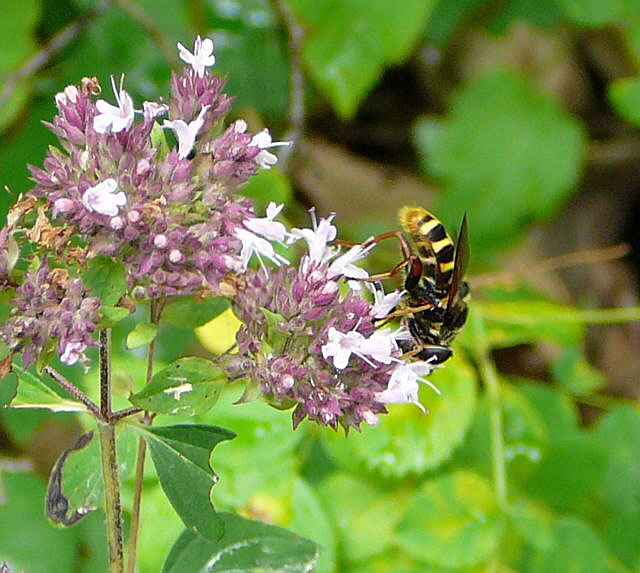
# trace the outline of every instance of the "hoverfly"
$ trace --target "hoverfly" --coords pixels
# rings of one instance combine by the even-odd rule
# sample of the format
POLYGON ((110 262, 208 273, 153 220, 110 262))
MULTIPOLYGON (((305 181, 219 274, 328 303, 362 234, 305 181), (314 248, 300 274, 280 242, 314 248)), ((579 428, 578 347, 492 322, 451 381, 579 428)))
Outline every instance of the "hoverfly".
POLYGON ((399 306, 385 318, 403 317, 411 335, 411 339, 399 341, 400 347, 408 355, 437 364, 444 362, 452 356, 450 344, 466 321, 468 312, 467 301, 470 292, 468 284, 464 279, 469 257, 467 219, 464 215, 455 245, 442 224, 433 214, 421 207, 406 206, 400 209, 399 217, 403 230, 410 238, 415 250, 402 232, 389 232, 374 238, 375 243, 387 238, 395 237, 399 239, 404 259, 389 272, 371 277, 376 280, 392 276, 405 269, 404 288, 407 294, 399 306))

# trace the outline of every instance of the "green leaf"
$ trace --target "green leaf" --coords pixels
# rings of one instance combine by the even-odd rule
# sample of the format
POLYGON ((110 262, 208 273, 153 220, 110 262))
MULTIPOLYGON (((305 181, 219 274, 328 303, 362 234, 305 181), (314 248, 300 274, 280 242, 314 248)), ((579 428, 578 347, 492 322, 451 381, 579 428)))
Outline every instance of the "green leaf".
POLYGON ((616 110, 623 118, 636 127, 640 126, 640 77, 628 77, 615 80, 608 86, 608 97, 616 110))
POLYGON ((640 562, 640 464, 637 456, 640 451, 640 415, 635 407, 628 406, 618 406, 607 413, 594 430, 594 436, 606 450, 606 465, 599 489, 599 495, 608 511, 604 535, 609 545, 619 558, 625 562, 629 568, 640 562))
POLYGON ((561 436, 565 437, 579 433, 578 423, 579 415, 575 403, 565 394, 553 388, 533 383, 519 383, 518 388, 536 410, 545 424, 548 436, 561 436))
POLYGON ((80 436, 73 446, 64 450, 55 463, 51 471, 49 478, 45 503, 45 510, 46 514, 54 523, 69 526, 73 525, 88 515, 89 511, 96 509, 92 502, 86 502, 77 507, 70 506, 66 491, 63 488, 63 475, 64 467, 69 456, 76 452, 84 449, 91 443, 94 433, 91 431, 80 436))
POLYGON ((558 520, 553 529, 553 538, 555 543, 549 551, 537 553, 531 563, 531 571, 543 571, 547 573, 565 573, 570 571, 596 573, 607 573, 611 571, 605 546, 593 530, 582 520, 572 517, 565 517, 558 520))
MULTIPOLYGON (((526 479, 541 461, 549 439, 544 423, 536 410, 523 394, 519 392, 519 388, 510 384, 501 383, 501 408, 503 419, 503 434, 505 461, 509 477, 513 482, 518 483, 526 479)), ((491 451, 491 404, 486 394, 482 398, 477 409, 466 440, 462 446, 456 453, 456 460, 468 467, 472 467, 486 475, 491 475, 491 457, 486 454, 491 451)))
POLYGON ((219 541, 215 542, 204 538, 190 530, 185 530, 174 544, 163 568, 163 573, 205 573, 214 572, 269 571, 305 572, 312 571, 319 553, 319 547, 313 542, 298 536, 282 528, 242 517, 233 513, 221 512, 219 515, 224 527, 225 534, 219 541))
POLYGON ((92 295, 98 297, 104 306, 111 306, 115 305, 126 291, 127 287, 127 280, 123 264, 107 256, 99 255, 89 260, 87 273, 84 278, 85 282, 91 289, 92 295))
POLYGON ((532 471, 526 483, 522 484, 522 488, 530 497, 543 501, 558 512, 566 512, 578 508, 592 497, 602 478, 606 465, 606 449, 583 432, 567 436, 557 435, 549 443, 541 461, 532 471))
POLYGON ((9 405, 13 408, 43 408, 48 409, 54 412, 87 412, 86 407, 81 403, 76 401, 63 398, 51 389, 43 380, 41 376, 26 370, 14 363, 13 370, 16 374, 18 378, 18 386, 17 393, 9 405))
POLYGON ((486 561, 498 547, 503 528, 503 521, 490 484, 486 480, 471 472, 459 471, 424 483, 413 497, 403 520, 398 526, 397 543, 411 556, 429 564, 452 568, 472 567, 486 561))
POLYGON ((569 20, 580 25, 590 27, 600 27, 609 24, 614 24, 622 15, 622 6, 625 0, 610 0, 604 2, 600 0, 558 0, 559 4, 564 10, 569 20))
POLYGON ((210 491, 218 480, 208 461, 212 450, 220 442, 235 437, 234 433, 223 428, 196 424, 188 424, 151 428, 138 428, 143 432, 150 449, 152 457, 162 488, 176 511, 180 516, 186 526, 195 528, 201 535, 211 540, 218 540, 224 532, 224 524, 212 505, 210 499, 210 491))
POLYGON ((334 571, 336 567, 336 537, 333 527, 326 510, 321 502, 318 491, 300 477, 294 476, 290 503, 293 513, 292 519, 287 525, 292 531, 302 536, 313 540, 319 544, 322 549, 316 567, 315 571, 334 571))
POLYGON ((4 378, 0 379, 0 407, 4 406, 10 403, 15 396, 17 391, 18 383, 18 379, 14 372, 9 372, 4 378))
POLYGON ((378 80, 386 66, 399 63, 407 57, 418 39, 427 22, 434 0, 407 0, 397 3, 390 3, 384 0, 287 0, 295 11, 299 20, 307 30, 303 54, 303 59, 311 77, 329 99, 336 112, 343 118, 351 117, 366 94, 378 80))
MULTIPOLYGON (((103 480, 99 439, 94 438, 86 447, 70 451, 62 468, 62 475, 61 492, 68 501, 67 513, 72 513, 98 507, 104 507, 104 484, 103 480)), ((123 425, 118 427, 117 444, 118 467, 121 481, 125 481, 132 476, 136 462, 138 439, 138 434, 132 430, 130 426, 123 425)))
POLYGON ((550 512, 545 510, 540 506, 524 498, 520 498, 510 504, 507 511, 510 522, 513 527, 524 539, 529 544, 533 547, 545 551, 552 547, 553 544, 552 517, 550 512))
POLYGON ((224 486, 216 491, 216 499, 226 507, 243 507, 251 496, 268 488, 277 489, 284 483, 292 480, 296 473, 295 459, 293 453, 296 448, 306 436, 302 428, 295 432, 291 431, 291 414, 268 406, 260 401, 235 405, 231 403, 237 398, 237 392, 231 390, 224 393, 219 405, 212 411, 203 417, 203 422, 214 422, 234 429, 237 433, 237 437, 225 447, 224 455, 219 457, 216 464, 218 472, 224 476, 224 486))
POLYGON ((370 558, 391 548, 393 544, 393 532, 409 502, 407 492, 398 489, 390 491, 386 488, 376 486, 362 479, 340 472, 332 475, 319 486, 319 493, 327 508, 331 513, 338 532, 344 559, 351 563, 370 558))
POLYGON ((192 329, 202 325, 215 318, 226 310, 229 306, 229 301, 223 297, 219 297, 203 298, 195 296, 185 296, 178 298, 164 309, 162 315, 163 320, 175 325, 192 329))
POLYGON ((37 475, 3 473, 5 501, 0 505, 0 565, 5 559, 11 571, 59 573, 68 573, 76 568, 78 554, 79 528, 74 528, 61 530, 53 528, 43 516, 43 500, 45 493, 45 484, 37 475))
POLYGON ((323 435, 327 449, 340 463, 342 467, 364 467, 388 477, 401 477, 436 468, 451 456, 454 448, 460 444, 470 424, 475 406, 477 381, 475 372, 460 354, 456 354, 446 367, 433 373, 429 378, 443 393, 439 396, 428 386, 422 385, 419 398, 429 411, 428 415, 423 414, 415 405, 389 405, 389 415, 380 416, 380 424, 374 428, 364 426, 361 433, 351 435, 346 439, 339 434, 326 430, 323 435))
POLYGON ((562 389, 571 394, 581 396, 588 395, 605 386, 606 382, 605 376, 598 370, 589 363, 582 348, 578 345, 571 345, 563 348, 561 354, 554 362, 552 366, 552 372, 555 380, 562 389))
POLYGON ((102 306, 101 311, 102 317, 100 323, 100 328, 109 328, 115 325, 126 318, 130 315, 130 311, 126 308, 114 306, 102 306))
POLYGON ((209 360, 197 357, 185 357, 178 360, 155 374, 150 383, 139 392, 130 397, 131 402, 142 409, 158 413, 193 416, 205 413, 215 405, 222 390, 227 381, 225 372, 209 360))
POLYGON ((145 322, 141 322, 136 324, 134 328, 127 336, 126 342, 127 348, 132 349, 138 348, 148 344, 156 338, 158 328, 155 324, 145 322))
POLYGON ((450 40, 459 25, 466 19, 472 17, 474 13, 484 2, 484 0, 438 0, 435 5, 429 19, 425 34, 425 39, 430 43, 435 44, 440 47, 445 47, 450 40))
POLYGON ((514 238, 521 235, 527 224, 549 218, 575 188, 579 177, 583 150, 584 134, 580 124, 553 101, 534 91, 525 80, 510 72, 499 71, 474 80, 457 94, 440 134, 425 157, 420 147, 420 124, 418 124, 416 138, 427 171, 440 178, 446 189, 441 198, 438 212, 445 222, 459 221, 464 211, 468 212, 472 250, 476 261, 499 248, 513 245, 514 238))

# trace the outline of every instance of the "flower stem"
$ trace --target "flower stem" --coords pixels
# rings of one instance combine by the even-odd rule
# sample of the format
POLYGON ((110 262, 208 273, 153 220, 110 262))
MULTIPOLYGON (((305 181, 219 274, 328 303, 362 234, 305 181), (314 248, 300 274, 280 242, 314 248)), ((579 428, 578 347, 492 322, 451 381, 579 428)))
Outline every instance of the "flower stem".
POLYGON ((105 489, 105 499, 109 552, 110 573, 122 573, 124 568, 123 533, 122 526, 119 477, 118 470, 116 436, 115 426, 118 420, 112 419, 111 398, 110 329, 102 329, 99 337, 100 345, 99 353, 100 361, 100 416, 98 423, 101 451, 102 470, 105 489))
MULTIPOLYGON (((146 455, 146 443, 144 438, 140 437, 138 446, 134 487, 134 492, 129 540, 129 548, 127 569, 128 573, 135 573, 136 567, 138 532, 139 530, 141 499, 144 474, 144 467, 146 455)), ((149 343, 147 357, 146 385, 150 382, 153 376, 153 366, 156 343, 155 339, 149 343)), ((161 314, 164 304, 162 300, 152 299, 150 307, 150 322, 156 325, 159 323, 161 314)), ((149 425, 152 423, 153 419, 149 412, 144 412, 142 419, 142 423, 149 425)))
POLYGON ((494 363, 489 354, 489 349, 483 317, 480 312, 475 312, 473 323, 475 327, 475 357, 477 361, 482 379, 485 385, 489 402, 491 443, 492 471, 497 502, 501 508, 505 509, 507 502, 507 487, 503 419, 500 384, 494 363))

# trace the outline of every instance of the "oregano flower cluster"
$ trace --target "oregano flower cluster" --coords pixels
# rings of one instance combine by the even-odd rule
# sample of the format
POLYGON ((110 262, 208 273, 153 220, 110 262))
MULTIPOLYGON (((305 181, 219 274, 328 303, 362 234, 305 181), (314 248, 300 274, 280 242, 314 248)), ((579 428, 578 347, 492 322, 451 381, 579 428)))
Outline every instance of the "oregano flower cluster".
POLYGON ((0 234, 0 272, 3 288, 13 292, 11 315, 0 328, 0 339, 28 365, 54 347, 59 359, 68 364, 86 361, 85 348, 96 344, 94 335, 102 316, 101 302, 81 280, 88 261, 100 255, 123 263, 131 301, 191 295, 229 297, 243 325, 237 335, 237 353, 219 357, 230 377, 248 379, 245 399, 259 394, 277 407, 293 407, 294 426, 306 418, 331 427, 358 428, 363 422, 374 425, 389 403, 417 402, 418 382, 433 369, 429 362, 406 362, 398 343, 409 334, 402 328, 376 326, 400 302, 404 292, 384 293, 381 286, 366 282, 367 272, 357 265, 375 245, 370 241, 343 252, 333 244, 337 233, 332 216, 315 220, 310 228, 288 229, 278 218, 284 206, 270 203, 264 216, 256 214, 253 202, 242 194, 242 185, 260 169, 269 169, 278 161, 271 149, 291 144, 273 140, 267 129, 251 135, 244 120, 222 125, 232 99, 223 93, 224 80, 208 71, 215 62, 212 40, 197 38, 193 52, 178 43, 179 56, 187 65, 171 78, 171 94, 167 101, 143 102, 139 110, 123 83, 112 80, 113 99, 99 98, 100 89, 95 81, 86 80, 79 86, 68 86, 54 98, 58 112, 48 126, 59 139, 59 148, 49 148, 42 167, 29 166, 35 185, 17 204, 0 234), (306 252, 295 262, 295 243, 305 244, 306 252))

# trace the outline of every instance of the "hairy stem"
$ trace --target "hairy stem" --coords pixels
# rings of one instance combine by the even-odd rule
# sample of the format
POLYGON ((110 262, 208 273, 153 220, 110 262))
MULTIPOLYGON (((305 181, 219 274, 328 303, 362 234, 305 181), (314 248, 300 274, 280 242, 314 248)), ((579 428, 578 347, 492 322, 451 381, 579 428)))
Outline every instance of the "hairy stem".
POLYGON ((110 353, 111 338, 109 329, 102 329, 99 336, 100 380, 100 415, 98 422, 101 452, 102 470, 105 489, 105 502, 109 551, 110 573, 122 573, 124 569, 123 535, 122 524, 120 494, 120 485, 118 471, 116 436, 115 425, 117 421, 112 418, 111 403, 111 374, 110 353))
POLYGON ((77 400, 86 406, 90 413, 94 415, 97 418, 101 417, 101 412, 97 405, 77 387, 49 365, 44 367, 44 372, 48 375, 58 384, 73 396, 77 400))
POLYGON ((114 423, 98 421, 98 427, 100 440, 102 467, 105 490, 105 501, 108 535, 109 557, 109 573, 122 573, 124 569, 123 540, 120 495, 120 486, 118 472, 115 427, 114 423))
MULTIPOLYGON (((140 437, 138 446, 134 487, 134 493, 129 541, 129 552, 127 568, 128 573, 135 573, 136 568, 137 548, 142 490, 144 474, 144 467, 146 455, 146 443, 144 438, 140 437)), ((153 366, 156 344, 155 337, 148 346, 147 360, 146 385, 150 382, 153 376, 153 366)), ((157 325, 159 322, 161 313, 164 306, 163 301, 156 299, 152 299, 150 309, 150 323, 157 325)), ((149 412, 144 412, 142 419, 142 423, 150 425, 153 419, 149 412)))

